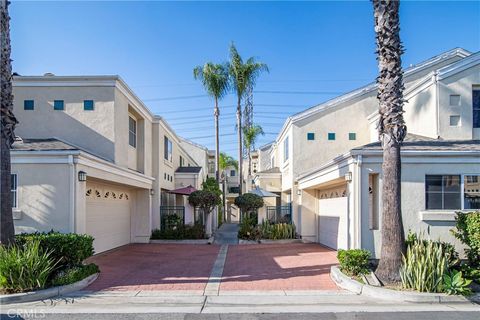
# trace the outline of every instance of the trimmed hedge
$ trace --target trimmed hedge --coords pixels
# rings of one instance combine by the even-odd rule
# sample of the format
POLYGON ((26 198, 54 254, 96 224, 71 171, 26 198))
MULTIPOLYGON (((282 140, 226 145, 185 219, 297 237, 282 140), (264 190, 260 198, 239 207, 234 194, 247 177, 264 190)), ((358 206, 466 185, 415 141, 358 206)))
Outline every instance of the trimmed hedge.
POLYGON ((156 229, 152 231, 151 239, 173 240, 192 239, 206 239, 205 229, 203 225, 199 224, 194 225, 187 225, 183 226, 181 225, 175 228, 167 229, 164 230, 156 229))
POLYGON ((369 272, 369 264, 370 252, 366 250, 362 249, 352 249, 348 250, 338 250, 337 257, 339 261, 341 271, 351 276, 358 276, 369 272))
POLYGON ((17 245, 22 246, 33 241, 38 241, 41 249, 45 252, 51 252, 50 256, 53 261, 58 261, 57 269, 61 269, 81 265, 84 260, 94 254, 93 243, 93 237, 89 235, 71 233, 67 234, 52 231, 47 233, 43 232, 32 233, 28 234, 24 233, 16 236, 16 241, 17 245))
POLYGON ((59 286, 71 284, 77 282, 86 278, 96 273, 99 273, 99 268, 96 264, 92 263, 91 264, 85 265, 76 266, 65 270, 58 273, 56 275, 52 281, 52 286, 59 286))

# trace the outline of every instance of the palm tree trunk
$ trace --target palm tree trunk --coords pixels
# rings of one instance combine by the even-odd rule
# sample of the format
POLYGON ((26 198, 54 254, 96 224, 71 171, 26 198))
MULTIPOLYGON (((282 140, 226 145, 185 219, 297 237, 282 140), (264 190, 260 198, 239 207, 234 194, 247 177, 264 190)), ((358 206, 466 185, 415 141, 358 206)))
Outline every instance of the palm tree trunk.
POLYGON ((382 237, 381 257, 376 273, 380 279, 387 282, 400 281, 399 270, 401 266, 402 254, 405 250, 404 233, 401 210, 401 163, 400 150, 401 144, 406 134, 406 128, 403 117, 403 74, 401 64, 401 56, 403 49, 400 39, 399 0, 373 0, 376 38, 377 44, 377 57, 379 68, 379 75, 377 79, 378 88, 379 112, 380 116, 378 129, 383 151, 383 178, 382 199, 383 205, 381 233, 382 237))
POLYGON ((6 0, 1 0, 0 3, 0 63, 0 97, 1 101, 0 110, 1 115, 0 124, 0 243, 7 245, 14 243, 14 227, 12 214, 11 183, 11 168, 10 149, 15 139, 14 130, 17 121, 13 113, 12 72, 10 55, 11 51, 8 8, 9 2, 6 0))
POLYGON ((242 154, 242 134, 241 103, 241 96, 239 95, 237 99, 237 120, 238 142, 238 163, 239 191, 239 195, 243 194, 242 193, 242 183, 243 177, 242 171, 243 167, 242 154))
POLYGON ((220 161, 219 140, 219 113, 218 102, 218 98, 215 97, 215 107, 214 111, 215 123, 215 175, 217 183, 219 183, 220 179, 219 173, 220 171, 220 161))

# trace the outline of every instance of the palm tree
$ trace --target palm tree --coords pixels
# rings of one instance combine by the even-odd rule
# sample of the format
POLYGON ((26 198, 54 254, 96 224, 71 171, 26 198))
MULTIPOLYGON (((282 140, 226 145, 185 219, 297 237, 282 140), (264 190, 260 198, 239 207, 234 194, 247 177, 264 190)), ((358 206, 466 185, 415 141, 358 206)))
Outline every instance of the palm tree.
POLYGON ((237 109, 236 113, 237 119, 238 143, 239 179, 239 194, 242 195, 242 136, 241 101, 246 92, 249 87, 253 88, 260 73, 265 71, 268 72, 268 65, 258 62, 252 56, 244 62, 233 43, 230 45, 230 61, 229 70, 232 81, 232 85, 237 95, 237 109))
POLYGON ((1 151, 0 158, 0 227, 0 242, 5 245, 11 245, 14 241, 14 227, 12 213, 11 184, 11 172, 10 149, 15 139, 14 131, 17 121, 13 113, 12 74, 12 69, 10 56, 11 52, 9 22, 10 19, 8 11, 9 0, 0 0, 0 36, 1 40, 0 47, 0 96, 1 100, 0 109, 1 116, 0 125, 0 147, 1 151))
POLYGON ((224 178, 223 179, 223 194, 224 216, 224 220, 225 222, 227 218, 226 215, 227 210, 226 195, 226 186, 227 174, 226 172, 227 168, 232 167, 238 169, 238 162, 232 157, 221 151, 220 155, 219 160, 220 158, 219 165, 220 171, 221 171, 224 178))
POLYGON ((255 147, 255 143, 257 139, 260 135, 264 135, 264 131, 260 125, 253 124, 252 126, 248 127, 244 127, 243 131, 244 137, 244 141, 245 147, 247 151, 248 163, 248 175, 251 176, 251 152, 255 147))
POLYGON ((403 117, 403 73, 401 63, 401 55, 404 49, 400 40, 399 0, 373 0, 377 50, 376 50, 379 69, 379 75, 377 79, 378 88, 379 112, 380 116, 378 128, 383 151, 383 162, 382 166, 383 176, 382 203, 383 201, 382 224, 382 239, 381 258, 376 273, 380 279, 389 282, 400 280, 399 271, 401 266, 402 254, 405 250, 404 233, 401 210, 401 165, 400 148, 406 134, 407 129, 403 117))

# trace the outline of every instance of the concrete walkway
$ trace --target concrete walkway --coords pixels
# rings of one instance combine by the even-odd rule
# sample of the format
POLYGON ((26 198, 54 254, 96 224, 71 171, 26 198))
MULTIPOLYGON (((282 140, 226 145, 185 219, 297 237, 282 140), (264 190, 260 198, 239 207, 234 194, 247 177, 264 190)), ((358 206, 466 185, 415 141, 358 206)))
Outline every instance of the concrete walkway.
POLYGON ((214 239, 214 243, 217 244, 223 245, 224 244, 238 244, 238 236, 239 226, 238 224, 230 223, 225 223, 220 226, 220 228, 215 232, 214 239))

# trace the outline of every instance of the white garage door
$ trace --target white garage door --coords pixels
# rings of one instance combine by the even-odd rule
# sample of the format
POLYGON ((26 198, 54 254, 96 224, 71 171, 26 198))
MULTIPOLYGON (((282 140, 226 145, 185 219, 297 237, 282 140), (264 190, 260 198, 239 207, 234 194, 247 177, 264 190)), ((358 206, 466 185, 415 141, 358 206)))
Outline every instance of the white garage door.
POLYGON ((338 198, 323 199, 319 199, 318 242, 333 249, 343 249, 348 245, 346 241, 348 233, 346 226, 347 210, 347 197, 336 197, 338 198))
POLYGON ((120 246, 130 243, 131 231, 130 227, 132 195, 127 189, 122 189, 116 186, 112 186, 100 184, 95 184, 87 183, 86 232, 94 237, 94 243, 95 253, 99 253, 120 246))

